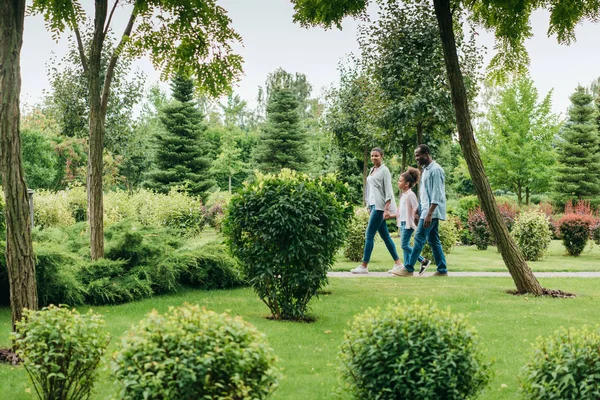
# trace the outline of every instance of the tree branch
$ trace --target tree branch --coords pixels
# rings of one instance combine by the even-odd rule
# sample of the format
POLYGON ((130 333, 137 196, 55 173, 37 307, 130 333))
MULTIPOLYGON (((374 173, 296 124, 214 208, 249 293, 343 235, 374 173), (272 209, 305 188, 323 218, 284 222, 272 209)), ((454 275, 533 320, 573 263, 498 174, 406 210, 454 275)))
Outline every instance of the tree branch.
POLYGON ((102 113, 105 114, 107 109, 109 95, 110 93, 110 87, 114 74, 114 70, 116 66, 120 53, 125 42, 131 34, 131 32, 137 16, 134 6, 134 9, 131 14, 129 21, 121 38, 119 45, 115 49, 109 63, 107 69, 102 93, 101 106, 102 113))
POLYGON ((107 22, 104 31, 104 32, 105 37, 108 33, 109 28, 112 20, 113 15, 117 6, 119 2, 119 0, 115 0, 115 2, 112 8, 107 22))
POLYGON ((77 42, 77 46, 79 53, 84 72, 86 76, 88 73, 88 62, 82 40, 75 14, 74 9, 72 9, 72 14, 73 22, 72 20, 73 28, 77 42))

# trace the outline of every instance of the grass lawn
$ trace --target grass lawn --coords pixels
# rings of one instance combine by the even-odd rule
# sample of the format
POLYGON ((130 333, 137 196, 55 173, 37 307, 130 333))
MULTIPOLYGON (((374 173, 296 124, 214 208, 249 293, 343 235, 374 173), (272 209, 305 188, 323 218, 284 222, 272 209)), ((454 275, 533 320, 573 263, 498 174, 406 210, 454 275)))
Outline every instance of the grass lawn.
MULTIPOLYGON (((228 310, 232 315, 240 315, 266 333, 269 341, 281 360, 285 376, 272 399, 333 399, 337 381, 337 353, 349 319, 369 306, 383 306, 397 299, 410 301, 417 299, 436 302, 440 306, 449 306, 452 311, 469 315, 469 321, 479 332, 487 355, 494 360, 495 377, 482 399, 514 399, 517 390, 519 369, 526 363, 532 343, 538 335, 549 335, 561 326, 579 327, 585 324, 593 324, 600 320, 600 292, 596 279, 567 278, 550 278, 541 280, 542 286, 577 293, 576 299, 560 299, 510 296, 504 291, 515 288, 510 278, 451 278, 445 279, 410 279, 378 278, 350 279, 334 278, 327 289, 331 293, 312 300, 312 313, 318 320, 314 323, 277 322, 266 319, 268 310, 249 289, 222 291, 186 291, 175 295, 163 296, 119 306, 94 308, 96 312, 103 314, 113 339, 107 354, 111 354, 122 333, 153 308, 163 312, 186 301, 220 312, 228 310)), ((0 398, 13 400, 33 398, 30 384, 23 367, 0 366, 0 398)), ((93 399, 116 398, 115 389, 107 370, 103 369, 93 399)), ((9 308, 0 308, 0 347, 9 345, 10 313, 9 308)))
MULTIPOLYGON (((549 253, 543 260, 527 263, 534 272, 559 272, 600 271, 600 247, 590 241, 582 254, 578 257, 567 256, 562 242, 558 240, 553 240, 550 246, 549 253)), ((474 246, 456 246, 452 252, 446 255, 449 272, 481 271, 492 272, 508 272, 496 247, 491 246, 486 250, 479 250, 474 246)), ((369 265, 369 271, 388 271, 393 265, 393 261, 381 239, 376 241, 375 246, 369 265)), ((357 266, 360 262, 353 262, 346 259, 343 255, 343 251, 340 251, 337 256, 336 263, 333 268, 334 271, 347 271, 357 266)), ((403 257, 398 237, 394 239, 399 255, 403 257)))

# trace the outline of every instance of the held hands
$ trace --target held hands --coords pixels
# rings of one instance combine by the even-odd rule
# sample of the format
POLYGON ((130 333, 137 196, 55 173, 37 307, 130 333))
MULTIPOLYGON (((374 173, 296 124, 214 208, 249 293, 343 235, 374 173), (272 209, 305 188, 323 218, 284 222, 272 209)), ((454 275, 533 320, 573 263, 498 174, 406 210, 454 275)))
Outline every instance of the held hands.
POLYGON ((389 210, 387 209, 384 210, 383 218, 386 220, 391 218, 391 215, 389 210))
POLYGON ((429 212, 424 220, 424 227, 427 228, 431 225, 432 219, 431 213, 430 215, 429 212))

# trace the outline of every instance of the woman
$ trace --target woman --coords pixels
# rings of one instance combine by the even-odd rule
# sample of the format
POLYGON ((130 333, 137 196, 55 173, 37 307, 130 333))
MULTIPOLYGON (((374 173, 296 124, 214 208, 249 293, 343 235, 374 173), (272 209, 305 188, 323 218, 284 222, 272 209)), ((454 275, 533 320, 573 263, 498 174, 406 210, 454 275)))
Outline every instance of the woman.
POLYGON ((400 268, 402 264, 397 252, 395 245, 387 229, 386 221, 396 210, 390 210, 394 196, 391 174, 389 170, 383 163, 383 149, 376 147, 371 150, 371 160, 374 165, 367 178, 366 193, 367 204, 370 214, 369 222, 366 230, 364 251, 362 263, 357 267, 349 272, 356 274, 368 274, 368 265, 373 249, 375 235, 378 231, 395 263, 396 268, 400 268))

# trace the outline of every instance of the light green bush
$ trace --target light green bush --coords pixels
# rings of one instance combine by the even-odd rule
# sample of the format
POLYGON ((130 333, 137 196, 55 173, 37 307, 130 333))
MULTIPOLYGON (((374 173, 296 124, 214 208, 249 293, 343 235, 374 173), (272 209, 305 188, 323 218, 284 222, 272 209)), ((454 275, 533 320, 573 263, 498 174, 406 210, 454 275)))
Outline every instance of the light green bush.
POLYGON ((349 260, 357 262, 362 260, 364 249, 366 228, 367 228, 370 216, 368 211, 364 207, 360 207, 355 210, 354 215, 348 226, 348 233, 347 233, 344 245, 344 256, 349 260))
POLYGON ((108 225, 119 222, 125 219, 134 218, 137 216, 136 204, 132 201, 131 196, 128 192, 120 190, 115 191, 111 191, 104 194, 104 224, 108 225))
POLYGON ((25 367, 32 381, 39 398, 50 400, 67 400, 88 399, 96 377, 96 369, 109 341, 109 335, 103 331, 104 322, 100 316, 92 312, 82 315, 76 311, 61 307, 50 306, 39 311, 25 310, 23 319, 17 323, 14 335, 15 348, 25 367))
POLYGON ((539 338, 534 346, 533 354, 530 361, 524 368, 521 375, 521 394, 524 399, 547 400, 553 399, 568 400, 593 400, 600 398, 600 338, 600 326, 592 328, 585 326, 581 329, 568 329, 562 328, 549 338, 539 338))
POLYGON ((439 310, 433 305, 415 303, 409 304, 391 304, 382 310, 372 308, 355 317, 345 335, 341 348, 341 373, 346 390, 356 399, 442 399, 447 400, 476 398, 490 380, 490 365, 485 361, 479 347, 479 339, 473 328, 469 326, 463 316, 453 315, 448 311, 439 310))
POLYGON ((34 225, 42 228, 55 227, 63 227, 73 225, 75 220, 69 208, 69 204, 66 191, 52 192, 45 190, 38 190, 34 195, 34 225))
POLYGON ((82 186, 74 186, 65 191, 69 209, 71 210, 71 214, 76 222, 81 222, 87 220, 87 197, 86 188, 82 186))
POLYGON ((178 308, 171 307, 166 314, 160 315, 155 311, 150 312, 140 323, 127 333, 113 357, 112 368, 117 379, 122 384, 121 399, 264 399, 277 387, 279 374, 274 353, 268 346, 265 335, 239 317, 232 318, 226 314, 220 314, 195 306, 185 304, 178 308))
POLYGON ((545 213, 536 208, 528 211, 523 212, 517 216, 512 230, 512 234, 519 248, 523 254, 526 260, 531 261, 541 260, 548 251, 552 238, 552 234, 549 228, 549 220, 545 213))

